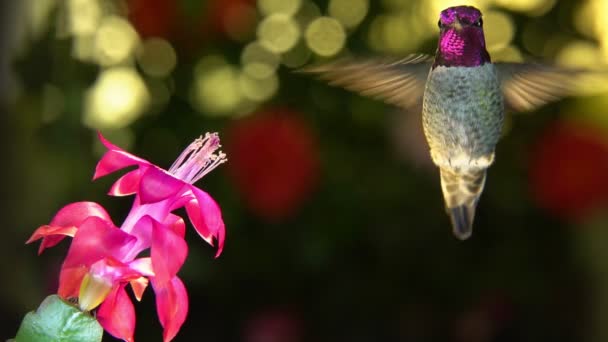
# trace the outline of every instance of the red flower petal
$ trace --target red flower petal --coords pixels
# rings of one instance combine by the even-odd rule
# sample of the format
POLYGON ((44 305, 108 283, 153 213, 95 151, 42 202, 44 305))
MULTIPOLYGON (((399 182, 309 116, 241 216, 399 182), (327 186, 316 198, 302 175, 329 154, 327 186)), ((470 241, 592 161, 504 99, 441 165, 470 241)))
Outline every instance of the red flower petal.
POLYGON ((145 215, 136 222, 130 233, 133 236, 137 238, 137 240, 130 254, 134 257, 135 256, 145 249, 150 247, 151 243, 153 220, 149 215, 145 215))
POLYGON ((149 282, 147 278, 145 277, 140 277, 140 278, 133 280, 129 281, 132 288, 134 294, 137 301, 141 301, 141 299, 143 295, 143 293, 147 287, 149 282))
POLYGON ((82 265, 68 268, 61 267, 60 277, 58 293, 59 296, 65 299, 73 298, 77 298, 79 294, 79 291, 83 277, 88 273, 88 266, 82 265))
POLYGON ((142 260, 142 262, 138 263, 133 262, 128 264, 115 259, 112 256, 98 261, 92 264, 89 270, 90 273, 107 280, 113 284, 130 281, 138 278, 142 276, 153 276, 154 274, 149 266, 149 260, 142 260), (141 268, 144 272, 143 273, 137 268, 141 268))
POLYGON ((185 261, 188 253, 188 247, 184 239, 168 228, 159 223, 155 222, 153 228, 151 254, 152 264, 155 275, 154 279, 157 285, 163 286, 165 283, 170 281, 177 273, 185 261))
POLYGON ((107 140, 99 132, 98 136, 100 140, 108 150, 97 164, 93 179, 96 179, 118 170, 129 166, 138 165, 144 166, 152 164, 147 161, 135 156, 114 145, 107 140))
MULTIPOLYGON (((137 241, 130 252, 130 256, 134 257, 135 256, 145 249, 150 247, 152 243, 152 228, 156 220, 149 215, 145 215, 137 221, 137 222, 130 232, 131 235, 136 237, 137 241)), ((165 218, 162 224, 182 238, 185 236, 185 224, 182 218, 176 215, 169 213, 165 218)))
POLYGON ((170 213, 168 215, 163 223, 166 227, 170 229, 175 233, 182 238, 184 238, 185 234, 185 223, 183 219, 179 216, 170 213))
POLYGON ((187 203, 195 198, 194 195, 190 192, 184 192, 180 197, 175 199, 175 201, 171 204, 170 211, 173 211, 180 208, 184 207, 187 203))
POLYGON ((67 236, 73 237, 77 231, 77 227, 73 226, 66 227, 45 225, 38 228, 26 242, 28 244, 42 238, 44 238, 39 247, 38 254, 40 255, 44 249, 54 246, 57 244, 67 236))
POLYGON ((112 221, 110 216, 102 206, 94 202, 88 202, 85 201, 81 202, 77 202, 69 204, 60 209, 50 222, 50 225, 55 226, 61 226, 65 227, 70 226, 79 226, 83 221, 92 216, 100 218, 111 223, 112 221))
POLYGON ((110 334, 125 341, 133 341, 133 335, 134 333, 136 320, 134 307, 124 288, 125 284, 120 286, 116 286, 101 305, 97 313, 97 319, 104 329, 110 334))
POLYGON ((147 277, 155 275, 153 270, 151 258, 149 257, 142 257, 144 258, 139 258, 129 263, 129 267, 134 270, 138 272, 143 276, 147 276, 147 277))
POLYGON ((26 243, 30 243, 38 239, 43 238, 37 254, 41 254, 44 249, 54 246, 64 239, 67 236, 74 236, 79 225, 86 219, 93 216, 98 217, 111 223, 111 219, 109 215, 102 206, 93 202, 75 202, 67 205, 60 209, 56 214, 49 225, 42 226, 38 228, 26 243))
POLYGON ((225 234, 225 228, 220 208, 210 195, 203 191, 191 185, 191 190, 197 199, 191 201, 186 204, 187 213, 192 223, 196 230, 203 239, 213 246, 213 238, 215 237, 218 243, 216 257, 220 255, 223 249, 225 234))
POLYGON ((154 276, 153 268, 152 267, 151 258, 139 258, 130 263, 129 262, 129 267, 136 270, 144 276, 129 281, 133 290, 135 297, 140 302, 144 291, 147 287, 149 280, 145 277, 154 276))
POLYGON ((123 258, 136 242, 136 238, 115 227, 107 222, 97 217, 91 217, 84 221, 75 235, 61 270, 59 289, 59 294, 65 298, 76 295, 81 281, 84 274, 79 271, 76 272, 77 276, 73 274, 75 268, 79 269, 83 267, 87 268, 97 261, 101 260, 108 257, 112 257, 118 260, 122 260, 123 258))
POLYGON ((109 192, 109 195, 118 196, 124 196, 131 195, 137 193, 137 192, 142 174, 148 167, 141 167, 137 169, 127 173, 118 179, 112 186, 109 192))
POLYGON ((161 287, 152 277, 152 283, 156 296, 157 312, 160 322, 164 329, 163 334, 163 342, 171 341, 177 334, 185 320, 188 310, 188 299, 187 292, 183 283, 178 277, 175 277, 161 287))
POLYGON ((174 177, 162 170, 155 167, 151 167, 143 174, 140 183, 138 194, 140 197, 142 204, 153 203, 161 201, 177 194, 183 189, 186 183, 174 177))

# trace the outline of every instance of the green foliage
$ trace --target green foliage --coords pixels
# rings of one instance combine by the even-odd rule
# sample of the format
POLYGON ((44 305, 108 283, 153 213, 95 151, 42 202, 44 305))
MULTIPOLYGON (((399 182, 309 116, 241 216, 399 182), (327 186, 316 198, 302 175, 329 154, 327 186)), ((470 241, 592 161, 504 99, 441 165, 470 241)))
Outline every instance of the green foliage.
POLYGON ((103 330, 94 317, 87 313, 82 312, 78 308, 63 300, 56 295, 51 295, 44 300, 36 311, 29 312, 25 317, 14 340, 16 342, 31 342, 62 341, 64 342, 101 341, 103 330))

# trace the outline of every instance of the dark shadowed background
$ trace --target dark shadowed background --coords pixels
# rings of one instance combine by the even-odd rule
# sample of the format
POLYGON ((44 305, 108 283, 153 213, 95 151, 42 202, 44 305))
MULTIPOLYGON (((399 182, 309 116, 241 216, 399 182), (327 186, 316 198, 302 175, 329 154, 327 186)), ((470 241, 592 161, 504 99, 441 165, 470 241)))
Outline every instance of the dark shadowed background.
MULTIPOLYGON (((579 95, 548 105, 534 113, 508 114, 505 129, 479 205, 472 239, 463 242, 454 238, 443 205, 437 170, 430 163, 418 113, 406 113, 291 71, 303 65, 348 55, 406 55, 413 52, 434 53, 439 10, 462 2, 390 0, 175 0, 31 0, 1 2, 0 89, 2 158, 0 296, 1 339, 13 337, 24 314, 56 290, 58 271, 70 243, 65 242, 37 257, 37 246, 23 244, 38 226, 48 223, 56 211, 70 202, 87 200, 101 203, 119 224, 130 208, 130 199, 105 196, 116 175, 90 181, 102 150, 95 137, 98 129, 118 146, 167 168, 192 139, 207 131, 218 131, 229 161, 197 183, 220 203, 227 229, 226 247, 220 258, 213 259, 214 251, 190 228, 187 233, 190 254, 180 274, 190 295, 190 314, 175 341, 299 342, 304 341, 608 341, 608 86, 608 79, 582 81, 579 95)), ((471 2, 483 10, 488 48, 494 60, 537 60, 569 66, 604 67, 608 59, 608 2, 600 0, 570 1, 542 0, 482 0, 471 2)), ((136 341, 160 341, 162 336, 149 289, 137 309, 136 341)))

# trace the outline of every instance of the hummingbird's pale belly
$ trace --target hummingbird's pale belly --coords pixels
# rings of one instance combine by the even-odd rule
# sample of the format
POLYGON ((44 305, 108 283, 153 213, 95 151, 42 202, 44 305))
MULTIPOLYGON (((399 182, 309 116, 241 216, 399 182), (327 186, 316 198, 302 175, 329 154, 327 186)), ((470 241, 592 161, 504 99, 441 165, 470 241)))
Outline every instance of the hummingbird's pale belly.
POLYGON ((424 132, 430 148, 431 156, 435 164, 442 168, 457 170, 473 168, 485 169, 492 163, 494 155, 494 149, 501 135, 504 115, 503 99, 495 66, 489 63, 476 67, 450 67, 438 66, 429 73, 424 94, 422 115, 424 132))

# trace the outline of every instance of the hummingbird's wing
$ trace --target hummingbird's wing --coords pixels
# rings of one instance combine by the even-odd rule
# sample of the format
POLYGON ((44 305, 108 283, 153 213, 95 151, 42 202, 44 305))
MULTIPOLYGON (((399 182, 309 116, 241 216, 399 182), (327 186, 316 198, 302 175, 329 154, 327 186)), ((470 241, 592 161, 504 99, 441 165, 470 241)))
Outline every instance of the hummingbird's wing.
POLYGON ((330 85, 340 86, 367 96, 373 97, 408 110, 413 110, 421 105, 426 80, 434 57, 422 54, 414 54, 398 60, 382 59, 343 59, 297 70, 301 72, 318 74, 319 78, 329 81, 330 85))
POLYGON ((575 90, 577 76, 587 71, 576 69, 569 69, 540 64, 512 63, 496 63, 499 78, 501 82, 505 103, 505 107, 515 111, 531 111, 545 104, 573 94, 575 90))

